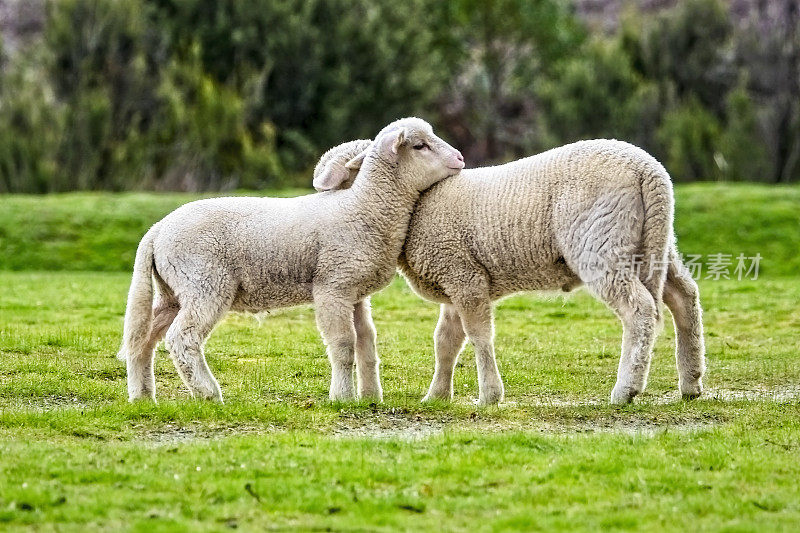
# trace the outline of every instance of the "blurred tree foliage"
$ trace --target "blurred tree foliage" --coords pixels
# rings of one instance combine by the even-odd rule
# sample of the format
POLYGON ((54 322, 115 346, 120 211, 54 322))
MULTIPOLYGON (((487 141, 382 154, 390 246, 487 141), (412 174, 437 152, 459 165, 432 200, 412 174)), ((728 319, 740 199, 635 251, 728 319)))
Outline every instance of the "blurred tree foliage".
POLYGON ((507 160, 583 138, 614 137, 633 141, 661 159, 676 180, 755 180, 781 182, 800 180, 800 16, 795 0, 756 2, 750 12, 733 19, 729 6, 720 0, 688 0, 654 16, 628 11, 614 32, 589 31, 575 16, 569 3, 558 0, 439 1, 433 0, 241 0, 51 0, 47 5, 42 39, 18 53, 0 58, 0 192, 42 192, 81 189, 157 189, 210 190, 308 184, 308 171, 323 150, 347 139, 372 136, 386 123, 401 116, 420 115, 433 122, 441 134, 464 152, 470 166, 507 160))
POLYGON ((800 3, 796 0, 764 0, 757 2, 740 28, 734 42, 738 63, 747 74, 747 92, 758 105, 756 113, 760 118, 757 122, 759 137, 766 141, 766 151, 765 179, 773 182, 787 182, 800 180, 800 3))
POLYGON ((203 68, 217 82, 229 87, 244 99, 246 123, 257 139, 274 138, 282 165, 289 170, 304 168, 316 162, 320 150, 345 139, 374 135, 382 125, 411 112, 429 114, 434 110, 431 105, 450 73, 441 62, 445 48, 436 41, 443 32, 437 25, 443 8, 434 0, 407 0, 399 3, 368 0, 300 0, 219 2, 215 0, 154 0, 151 4, 157 26, 166 30, 170 47, 179 58, 184 58, 189 50, 199 48, 203 68))
POLYGON ((534 150, 546 145, 541 119, 545 117, 538 86, 550 78, 559 65, 575 55, 585 38, 585 31, 563 2, 548 0, 498 0, 490 2, 479 0, 452 0, 444 14, 452 45, 447 51, 447 63, 450 81, 439 96, 439 112, 436 116, 470 162, 499 161, 530 154, 534 150))

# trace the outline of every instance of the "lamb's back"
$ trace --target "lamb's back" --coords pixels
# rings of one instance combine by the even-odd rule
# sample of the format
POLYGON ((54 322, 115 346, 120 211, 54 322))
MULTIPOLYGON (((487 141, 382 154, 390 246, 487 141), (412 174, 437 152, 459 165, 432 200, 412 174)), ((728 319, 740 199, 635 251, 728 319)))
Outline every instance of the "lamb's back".
POLYGON ((502 165, 464 170, 459 175, 439 183, 423 194, 412 218, 400 268, 410 281, 415 277, 424 296, 445 301, 443 287, 454 279, 466 284, 469 270, 481 270, 491 279, 493 298, 522 290, 555 289, 575 283, 576 276, 566 265, 562 256, 559 235, 565 233, 599 197, 625 189, 639 189, 641 169, 659 164, 645 152, 625 142, 601 139, 574 143, 502 165))
POLYGON ((243 301, 233 306, 244 308, 264 308, 291 305, 298 301, 308 299, 308 294, 288 291, 287 287, 304 286, 312 282, 316 267, 318 232, 320 227, 325 225, 324 216, 310 216, 317 210, 314 197, 310 196, 295 198, 270 198, 238 197, 205 199, 187 204, 175 210, 157 224, 157 234, 154 244, 154 259, 157 273, 172 287, 177 288, 189 280, 221 286, 232 283, 241 288, 238 299, 243 301))

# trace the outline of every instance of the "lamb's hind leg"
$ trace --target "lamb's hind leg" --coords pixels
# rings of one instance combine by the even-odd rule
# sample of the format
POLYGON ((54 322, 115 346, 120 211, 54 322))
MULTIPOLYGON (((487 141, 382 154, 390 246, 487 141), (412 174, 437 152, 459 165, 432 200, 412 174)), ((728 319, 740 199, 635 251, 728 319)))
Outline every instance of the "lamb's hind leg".
POLYGON ((215 301, 186 302, 182 305, 166 335, 166 341, 174 363, 182 379, 193 395, 222 402, 221 390, 217 381, 211 372, 206 361, 203 348, 206 339, 216 324, 230 307, 230 299, 219 299, 215 301))
POLYGON ((627 403, 644 390, 647 382, 657 322, 656 304, 651 294, 638 278, 622 279, 609 275, 608 277, 588 283, 590 289, 604 301, 617 315, 623 323, 623 334, 622 351, 618 369, 617 380, 611 394, 611 402, 618 404, 627 403))
POLYGON ((359 398, 371 398, 381 402, 383 393, 380 381, 379 372, 380 361, 377 354, 376 345, 376 331, 372 320, 369 297, 354 304, 353 320, 356 334, 355 356, 358 380, 357 381, 357 389, 359 398))
POLYGON ((155 381, 154 368, 155 348, 157 344, 163 337, 166 330, 177 315, 179 308, 177 301, 170 298, 160 297, 153 309, 153 318, 150 335, 141 352, 134 354, 128 358, 127 367, 129 397, 131 401, 144 398, 155 400, 155 381))
POLYGON ((439 317, 434 336, 435 360, 435 372, 427 394, 422 401, 429 401, 435 399, 451 400, 453 396, 453 373, 459 355, 463 347, 466 336, 461 318, 455 308, 449 304, 442 304, 439 317))
POLYGON ((682 395, 687 398, 696 398, 702 393, 702 379, 705 369, 705 351, 703 334, 702 311, 699 300, 699 293, 697 285, 690 275, 675 256, 668 267, 664 296, 664 300, 673 317, 676 337, 676 361, 679 377, 679 389, 682 395))

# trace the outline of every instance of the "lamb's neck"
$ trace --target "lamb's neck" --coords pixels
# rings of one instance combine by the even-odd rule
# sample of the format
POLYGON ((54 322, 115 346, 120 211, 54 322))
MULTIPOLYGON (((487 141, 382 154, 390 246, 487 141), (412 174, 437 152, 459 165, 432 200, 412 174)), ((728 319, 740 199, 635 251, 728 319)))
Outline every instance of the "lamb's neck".
POLYGON ((399 255, 406 236, 412 213, 421 192, 405 185, 413 180, 391 180, 383 176, 372 175, 370 180, 356 180, 352 189, 354 203, 370 233, 380 239, 384 246, 388 247, 387 252, 393 254, 395 258, 399 255))

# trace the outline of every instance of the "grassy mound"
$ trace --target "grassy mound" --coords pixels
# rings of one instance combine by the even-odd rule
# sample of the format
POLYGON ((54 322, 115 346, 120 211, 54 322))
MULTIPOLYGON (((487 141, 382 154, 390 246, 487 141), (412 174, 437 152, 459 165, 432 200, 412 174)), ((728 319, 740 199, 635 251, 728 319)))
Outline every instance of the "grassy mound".
POLYGON ((680 249, 683 254, 732 254, 735 262, 736 255, 754 256, 759 252, 762 257, 760 274, 770 276, 795 276, 800 274, 800 186, 770 186, 751 184, 702 183, 676 186, 676 213, 675 228, 680 249))
MULTIPOLYGON (((72 193, 46 196, 13 195, 0 197, 0 270, 79 270, 124 271, 131 269, 138 241, 150 225, 178 206, 201 197, 188 194, 129 193, 123 194, 95 193, 72 193)), ((681 251, 685 254, 731 254, 734 258, 741 253, 750 256, 761 253, 761 274, 769 276, 797 275, 800 267, 800 186, 780 187, 751 184, 717 184, 705 183, 676 186, 676 230, 681 251)), ((303 190, 290 190, 277 193, 286 196, 302 194, 303 190)))
MULTIPOLYGON (((126 271, 131 269, 139 240, 151 225, 179 206, 204 197, 222 196, 222 193, 202 195, 168 193, 68 193, 41 196, 21 195, 0 196, 0 270, 63 270, 126 271)), ((270 195, 293 196, 308 192, 301 190, 270 191, 270 195)))

